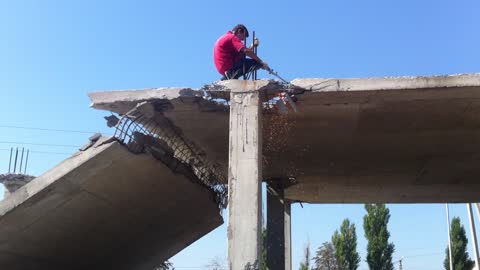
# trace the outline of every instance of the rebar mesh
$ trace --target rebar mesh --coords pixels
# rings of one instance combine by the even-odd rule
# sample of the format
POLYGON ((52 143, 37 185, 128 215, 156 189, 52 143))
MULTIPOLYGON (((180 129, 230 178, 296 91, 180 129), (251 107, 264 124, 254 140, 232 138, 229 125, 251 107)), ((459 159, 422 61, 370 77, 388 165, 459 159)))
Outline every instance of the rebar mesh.
POLYGON ((132 153, 150 153, 153 157, 162 162, 174 172, 183 174, 192 181, 201 184, 211 190, 215 193, 215 201, 221 210, 226 208, 228 192, 227 189, 227 181, 218 164, 214 164, 206 160, 204 152, 202 151, 192 143, 187 141, 181 136, 181 132, 158 109, 158 104, 145 102, 140 104, 122 117, 117 124, 114 136, 128 148, 132 153))

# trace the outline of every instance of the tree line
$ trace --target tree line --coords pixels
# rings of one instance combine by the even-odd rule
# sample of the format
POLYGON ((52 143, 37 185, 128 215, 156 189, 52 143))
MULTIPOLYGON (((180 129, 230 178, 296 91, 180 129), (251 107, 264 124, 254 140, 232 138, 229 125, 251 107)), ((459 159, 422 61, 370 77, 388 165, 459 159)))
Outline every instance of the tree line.
MULTIPOLYGON (((340 228, 333 233, 331 240, 323 243, 318 247, 312 259, 309 245, 305 248, 305 252, 303 260, 299 266, 299 270, 358 270, 361 259, 357 249, 357 243, 356 226, 348 219, 344 219, 340 226, 340 228)), ((363 227, 365 236, 367 240, 367 246, 366 261, 370 270, 394 270, 392 256, 395 250, 394 244, 389 242, 390 234, 387 227, 390 217, 390 212, 385 204, 365 204, 366 213, 363 219, 363 227)), ((470 259, 467 249, 468 242, 465 230, 458 217, 453 217, 450 228, 450 232, 453 262, 452 260, 453 269, 450 269, 449 252, 447 245, 444 263, 445 270, 472 270, 474 267, 474 261, 470 259)), ((214 258, 204 269, 213 270, 226 270, 224 264, 220 262, 219 258, 214 258)), ((262 232, 263 244, 262 256, 263 262, 259 270, 268 270, 266 266, 266 229, 264 228, 262 232)), ((173 265, 168 261, 154 270, 161 270, 174 269, 173 265)))
MULTIPOLYGON (((357 270, 361 259, 357 250, 357 241, 355 224, 351 223, 349 219, 344 219, 339 229, 335 231, 330 241, 325 242, 318 248, 314 257, 310 259, 310 253, 308 245, 305 251, 305 256, 303 261, 300 265, 300 270, 357 270), (313 265, 309 266, 311 261, 313 261, 313 265)), ((392 260, 392 256, 395 249, 394 244, 389 241, 390 234, 387 227, 390 217, 389 209, 383 204, 365 204, 366 213, 363 219, 363 228, 367 242, 367 248, 366 261, 370 270, 393 270, 394 266, 392 260)), ((472 270, 474 267, 474 261, 470 259, 467 250, 466 251, 468 242, 464 228, 460 221, 460 217, 454 217, 450 229, 450 233, 452 245, 452 251, 453 269, 450 269, 449 254, 448 246, 447 245, 444 266, 445 270, 472 270)))

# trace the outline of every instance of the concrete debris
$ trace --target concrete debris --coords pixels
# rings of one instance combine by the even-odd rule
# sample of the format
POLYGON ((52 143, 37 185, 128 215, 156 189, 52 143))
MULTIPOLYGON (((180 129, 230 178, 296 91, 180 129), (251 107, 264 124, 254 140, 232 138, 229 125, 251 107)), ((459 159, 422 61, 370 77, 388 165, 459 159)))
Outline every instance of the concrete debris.
POLYGON ((107 125, 108 127, 112 127, 116 126, 119 121, 119 118, 116 116, 112 114, 112 115, 104 117, 107 121, 107 125))
POLYGON ((79 147, 79 151, 84 151, 91 147, 92 146, 102 137, 101 133, 96 133, 90 137, 89 138, 89 142, 84 145, 80 148, 79 147))
POLYGON ((10 196, 10 194, 14 192, 20 188, 28 183, 35 178, 34 176, 22 174, 0 174, 0 183, 2 183, 5 187, 4 199, 10 196))

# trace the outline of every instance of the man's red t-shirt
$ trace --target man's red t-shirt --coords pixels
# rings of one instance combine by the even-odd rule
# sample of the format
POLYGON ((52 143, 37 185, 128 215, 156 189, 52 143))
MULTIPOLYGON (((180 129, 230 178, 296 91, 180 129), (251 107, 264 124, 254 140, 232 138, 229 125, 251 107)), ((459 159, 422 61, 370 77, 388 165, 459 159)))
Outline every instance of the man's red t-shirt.
POLYGON ((240 52, 245 46, 241 40, 237 37, 230 31, 219 38, 216 42, 214 48, 214 61, 216 68, 220 74, 224 75, 225 71, 226 71, 233 67, 234 63, 239 60, 240 60, 241 56, 240 52))

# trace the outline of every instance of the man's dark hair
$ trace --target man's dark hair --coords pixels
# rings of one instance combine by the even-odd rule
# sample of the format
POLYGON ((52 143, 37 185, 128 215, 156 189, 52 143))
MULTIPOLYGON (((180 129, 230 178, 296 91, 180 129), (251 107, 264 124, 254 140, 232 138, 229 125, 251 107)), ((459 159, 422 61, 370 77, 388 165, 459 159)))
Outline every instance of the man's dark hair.
POLYGON ((242 24, 239 24, 235 26, 232 30, 232 31, 235 35, 238 31, 243 31, 241 32, 245 33, 245 37, 249 37, 249 33, 246 27, 242 24))

